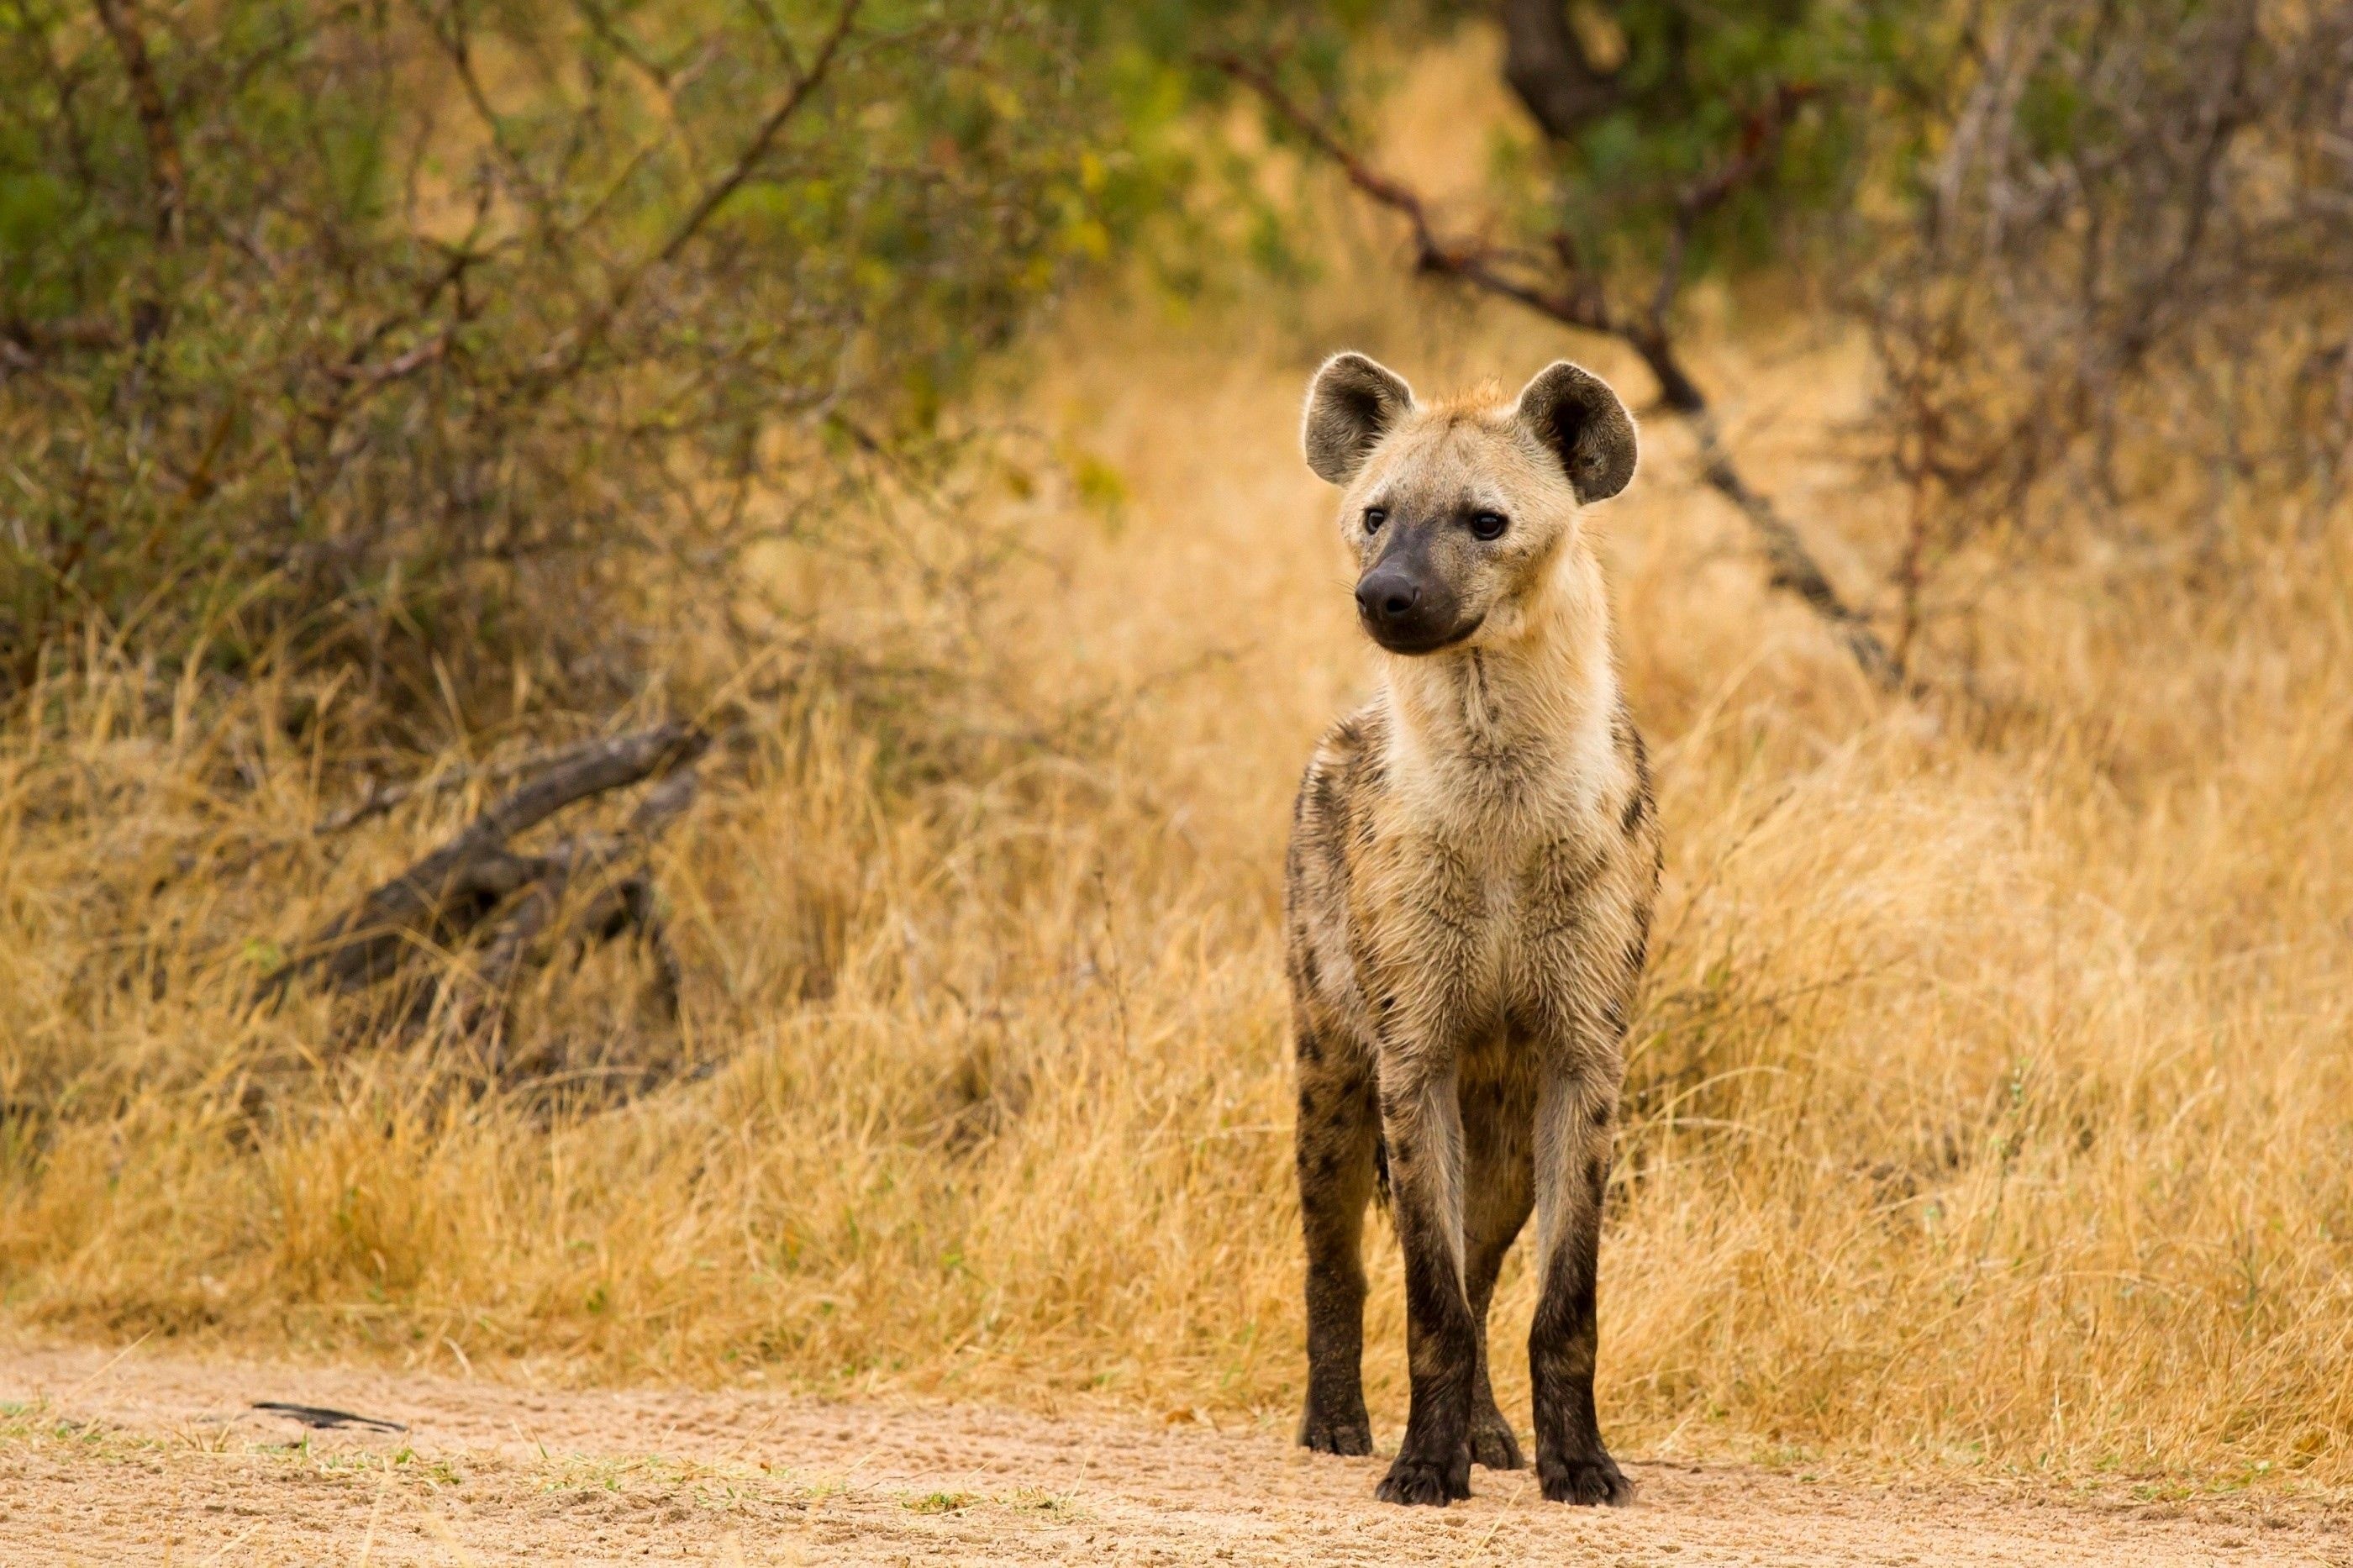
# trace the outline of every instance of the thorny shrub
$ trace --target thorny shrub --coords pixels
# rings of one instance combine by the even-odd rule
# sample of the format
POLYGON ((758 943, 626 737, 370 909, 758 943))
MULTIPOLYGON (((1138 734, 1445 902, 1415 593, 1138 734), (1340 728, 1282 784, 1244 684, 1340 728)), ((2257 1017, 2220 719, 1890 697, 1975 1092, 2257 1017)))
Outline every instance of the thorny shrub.
POLYGON ((2345 453, 2353 447, 2353 10, 2270 0, 2173 0, 2124 6, 2086 0, 2021 0, 1958 9, 1926 47, 1948 63, 1892 121, 1905 205, 1861 302, 1885 374, 1874 431, 1885 466, 1909 490, 1909 520, 1894 570, 1900 655, 1930 633, 1964 652, 1970 611, 1989 584, 2038 558, 2105 551, 2121 563, 2227 586, 2247 549, 2250 513, 2311 533, 2342 498, 2345 453))
POLYGON ((464 700, 473 680, 565 690, 598 707, 633 688, 665 583, 756 587, 741 563, 760 541, 825 524, 839 502, 845 451, 892 450, 931 431, 943 400, 1075 264, 1103 254, 1151 180, 1113 130, 1115 83, 1071 70, 1068 28, 1044 6, 979 0, 696 0, 659 7, 578 0, 395 0, 392 5, 32 0, 0 17, 0 698, 34 685, 43 668, 118 655, 247 676, 263 661, 352 673, 393 710, 464 700))

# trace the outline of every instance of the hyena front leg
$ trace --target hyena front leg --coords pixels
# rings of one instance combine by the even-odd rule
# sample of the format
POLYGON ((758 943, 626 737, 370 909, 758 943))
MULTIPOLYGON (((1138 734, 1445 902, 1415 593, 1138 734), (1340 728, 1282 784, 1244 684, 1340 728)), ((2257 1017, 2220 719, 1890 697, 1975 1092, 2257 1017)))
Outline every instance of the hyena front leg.
POLYGON ((1440 1505, 1470 1496, 1470 1422, 1477 1365, 1476 1327, 1467 1298, 1463 1268, 1462 1131, 1453 1072, 1438 1075, 1385 1057, 1378 1087, 1395 1217, 1404 1262, 1410 1391, 1409 1422, 1400 1450, 1377 1494, 1382 1501, 1440 1505))
POLYGON ((1369 1058, 1353 1042, 1302 1018, 1298 1031, 1299 1100, 1296 1130, 1296 1164, 1305 1241, 1305 1302, 1309 1369, 1308 1390, 1296 1441, 1312 1451, 1365 1457, 1373 1451, 1361 1380, 1364 1306, 1366 1287, 1361 1255, 1363 1219, 1374 1184, 1377 1113, 1369 1058))
POLYGON ((1514 1434, 1498 1407, 1492 1387, 1487 1321, 1499 1272, 1507 1251, 1525 1226, 1532 1208, 1532 1164, 1529 1152, 1529 1130, 1524 1116, 1516 1127, 1493 1125, 1504 1112, 1490 1111, 1490 1125, 1482 1130, 1466 1106, 1466 1142, 1469 1147, 1465 1204, 1466 1293, 1477 1330, 1478 1364, 1470 1425, 1473 1461, 1493 1469, 1520 1469, 1525 1462, 1514 1434))
POLYGON ((1539 1090, 1535 1166, 1539 1238, 1540 1296, 1530 1332, 1530 1353, 1538 1480, 1545 1499, 1578 1504, 1620 1503, 1630 1498, 1631 1487, 1606 1449, 1599 1429, 1593 1390, 1598 1339, 1596 1303, 1598 1248, 1602 1203, 1610 1161, 1610 1124, 1618 1094, 1614 1075, 1595 1064, 1563 1061, 1548 1067, 1539 1090))

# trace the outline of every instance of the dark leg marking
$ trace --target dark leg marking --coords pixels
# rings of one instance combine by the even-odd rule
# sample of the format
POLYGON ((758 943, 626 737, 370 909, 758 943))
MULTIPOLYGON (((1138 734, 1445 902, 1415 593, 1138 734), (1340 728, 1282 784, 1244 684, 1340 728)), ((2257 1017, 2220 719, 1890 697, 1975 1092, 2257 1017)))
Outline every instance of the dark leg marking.
POLYGON ((1440 1506, 1470 1495, 1472 1394, 1478 1369, 1477 1333, 1460 1270, 1449 1206, 1460 1204, 1456 1175, 1461 1157, 1459 1110, 1451 1086, 1426 1086, 1408 1105, 1391 1106, 1384 1085, 1384 1134, 1390 1152, 1394 1213, 1405 1266, 1410 1382, 1409 1420, 1398 1457, 1376 1493, 1382 1501, 1440 1506))
MULTIPOLYGON (((1366 1282, 1361 1256, 1363 1217, 1373 1186, 1377 1110, 1368 1079, 1337 1083, 1320 1097, 1302 1085, 1296 1160, 1306 1252, 1305 1300, 1309 1373, 1307 1394, 1296 1441, 1318 1452, 1363 1457, 1372 1452, 1371 1433, 1360 1381, 1366 1282)), ((1307 1034, 1303 1030, 1301 1059, 1306 1060, 1307 1034)))
POLYGON ((1549 1259, 1530 1337, 1539 1483, 1546 1500, 1588 1505, 1629 1501, 1632 1489, 1604 1447, 1592 1394, 1598 1342, 1596 1289, 1601 1197, 1608 1169, 1607 1143, 1600 1143, 1567 1179, 1584 1190, 1567 1194, 1561 1236, 1549 1259))

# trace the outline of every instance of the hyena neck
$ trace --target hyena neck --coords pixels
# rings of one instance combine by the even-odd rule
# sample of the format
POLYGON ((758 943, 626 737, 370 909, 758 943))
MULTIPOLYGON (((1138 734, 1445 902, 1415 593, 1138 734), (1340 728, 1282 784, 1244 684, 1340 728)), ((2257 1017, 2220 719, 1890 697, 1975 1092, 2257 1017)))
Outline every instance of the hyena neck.
POLYGON ((1527 605, 1514 609, 1505 634, 1440 654, 1388 659, 1387 700, 1392 719, 1389 758, 1394 777, 1412 792, 1464 805, 1475 802, 1509 816, 1554 816, 1556 808, 1599 795, 1612 762, 1611 732, 1619 700, 1607 601, 1597 561, 1582 549, 1569 552, 1527 605))

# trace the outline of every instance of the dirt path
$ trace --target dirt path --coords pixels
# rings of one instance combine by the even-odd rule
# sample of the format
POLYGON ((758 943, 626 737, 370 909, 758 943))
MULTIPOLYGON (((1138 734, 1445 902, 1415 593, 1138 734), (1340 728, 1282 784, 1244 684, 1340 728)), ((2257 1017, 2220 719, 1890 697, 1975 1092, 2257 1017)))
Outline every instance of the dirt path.
POLYGON ((232 1564, 595 1563, 1104 1563, 1760 1564, 1956 1564, 2353 1563, 2353 1510, 2272 1500, 2102 1507, 2026 1496, 1830 1483, 1748 1468, 1632 1464, 1642 1495, 1635 1508, 1600 1513, 1544 1505, 1526 1474, 1474 1473, 1475 1499, 1443 1511, 1391 1510, 1370 1500, 1379 1461, 1311 1458, 1270 1434, 926 1405, 839 1405, 754 1394, 554 1392, 432 1376, 22 1347, 0 1349, 0 1563, 232 1564), (333 1407, 405 1424, 406 1432, 315 1431, 249 1407, 261 1399, 333 1407))

